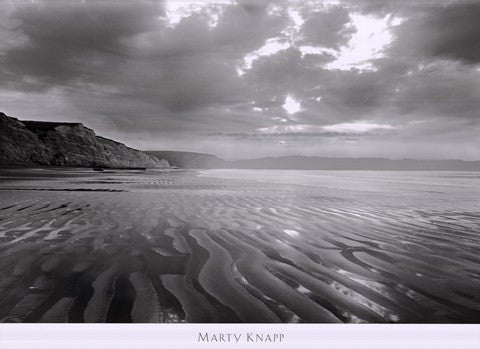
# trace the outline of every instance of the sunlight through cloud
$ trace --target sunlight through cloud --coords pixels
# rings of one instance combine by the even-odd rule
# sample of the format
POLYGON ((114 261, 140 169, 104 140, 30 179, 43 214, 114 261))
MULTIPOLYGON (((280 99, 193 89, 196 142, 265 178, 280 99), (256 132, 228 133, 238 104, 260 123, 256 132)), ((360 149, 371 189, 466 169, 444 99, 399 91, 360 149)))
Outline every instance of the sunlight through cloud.
POLYGON ((331 69, 348 70, 353 68, 369 70, 376 70, 370 61, 372 60, 384 57, 384 49, 392 42, 393 37, 390 31, 391 27, 398 25, 403 21, 399 17, 392 18, 390 14, 382 18, 378 18, 372 15, 364 15, 355 13, 350 15, 352 25, 356 28, 356 32, 352 36, 348 45, 342 48, 336 60, 326 65, 326 69, 331 69))
POLYGON ((208 24, 210 28, 214 28, 217 24, 219 19, 219 14, 221 6, 233 3, 230 1, 219 1, 214 3, 204 2, 176 1, 166 1, 165 4, 165 11, 167 20, 170 27, 175 27, 182 19, 187 18, 191 16, 196 13, 206 10, 206 14, 208 15, 208 24))
POLYGON ((324 126, 323 129, 327 131, 333 132, 346 133, 362 133, 378 129, 393 129, 394 127, 388 124, 381 124, 365 121, 357 121, 359 122, 347 123, 341 123, 332 125, 324 126))
POLYGON ((273 38, 266 40, 265 45, 259 49, 255 51, 250 53, 244 57, 244 64, 242 68, 238 68, 242 73, 238 73, 243 76, 243 69, 251 69, 253 62, 263 56, 267 56, 272 55, 279 52, 287 49, 291 46, 289 43, 280 41, 276 38, 273 38))
POLYGON ((285 102, 282 106, 286 111, 289 114, 294 114, 302 110, 301 105, 301 103, 293 98, 291 95, 287 95, 285 101, 285 102))

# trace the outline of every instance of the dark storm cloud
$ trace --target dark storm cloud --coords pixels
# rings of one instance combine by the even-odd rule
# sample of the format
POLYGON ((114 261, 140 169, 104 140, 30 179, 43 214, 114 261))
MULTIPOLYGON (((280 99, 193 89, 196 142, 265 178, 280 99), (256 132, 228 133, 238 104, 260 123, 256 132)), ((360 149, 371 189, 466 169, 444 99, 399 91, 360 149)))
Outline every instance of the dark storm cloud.
POLYGON ((468 2, 456 2, 446 5, 433 7, 429 7, 428 10, 424 9, 412 15, 406 21, 405 25, 399 27, 396 33, 398 40, 394 46, 394 53, 397 54, 407 55, 411 57, 423 57, 427 59, 435 58, 457 60, 471 64, 480 63, 480 3, 468 2))
POLYGON ((350 21, 349 11, 345 8, 340 7, 336 7, 328 11, 320 11, 311 13, 307 12, 305 15, 307 19, 302 28, 304 37, 307 43, 314 45, 319 45, 323 47, 338 49, 342 46, 347 44, 350 37, 355 32, 355 28, 348 25, 350 21))
MULTIPOLYGON (((203 108, 245 102, 244 83, 238 77, 235 67, 237 60, 258 47, 269 37, 279 30, 284 20, 278 16, 267 16, 265 6, 255 6, 256 11, 244 6, 230 6, 223 12, 221 22, 213 29, 209 27, 204 13, 199 13, 186 18, 173 28, 168 27, 161 4, 128 4, 114 5, 102 3, 92 4, 23 5, 15 9, 11 16, 22 23, 21 30, 28 38, 27 44, 9 51, 6 56, 4 69, 17 78, 10 83, 23 89, 49 89, 57 85, 64 86, 72 104, 96 114, 109 118, 119 128, 130 128, 132 117, 140 118, 139 128, 161 125, 160 129, 184 127, 193 119, 184 111, 194 111, 198 114, 204 114, 203 108)), ((202 124, 213 124, 207 120, 195 120, 202 124)))
POLYGON ((132 3, 119 3, 114 6, 104 3, 84 2, 86 3, 69 3, 47 4, 43 3, 27 4, 16 4, 10 19, 20 21, 22 33, 28 37, 28 42, 24 46, 13 49, 6 55, 5 69, 19 77, 27 76, 37 79, 48 85, 66 83, 72 80, 82 80, 95 81, 102 70, 115 67, 123 53, 118 46, 118 40, 123 37, 142 32, 152 27, 155 23, 156 17, 162 13, 161 8, 158 4, 143 4, 139 6, 132 3))
POLYGON ((479 119, 479 115, 476 111, 480 109, 480 81, 478 72, 473 73, 467 68, 461 65, 442 62, 443 63, 435 63, 425 66, 403 79, 402 83, 398 85, 399 89, 395 102, 401 113, 404 114, 413 111, 419 111, 427 116, 431 115, 435 117, 451 118, 455 120, 463 119, 479 119))
POLYGON ((348 5, 353 11, 358 11, 364 14, 372 14, 382 16, 394 14, 406 17, 425 11, 429 11, 433 8, 439 8, 454 3, 473 3, 477 0, 421 0, 409 1, 387 0, 377 1, 379 0, 364 0, 360 1, 354 0, 348 0, 341 2, 348 5))
POLYGON ((155 2, 50 2, 0 4, 0 108, 15 116, 37 119, 83 121, 99 133, 140 148, 193 150, 213 152, 226 157, 291 154, 365 155, 408 156, 417 144, 419 155, 436 157, 435 149, 453 149, 462 144, 458 157, 474 157, 475 151, 465 152, 465 148, 478 146, 480 95, 480 46, 480 4, 472 2, 422 1, 403 3, 396 1, 343 2, 339 5, 305 2, 261 2, 241 1, 225 4, 205 4, 190 11, 155 2), (366 55, 355 51, 378 39, 361 36, 362 32, 379 21, 387 22, 387 27, 376 28, 386 39, 385 47, 371 51, 365 60, 346 68, 331 67, 343 54, 366 55), (284 105, 287 95, 299 103, 299 110, 290 114, 284 105), (353 20, 361 14, 366 28, 357 27, 353 20), (341 127, 360 128, 353 136, 341 127))

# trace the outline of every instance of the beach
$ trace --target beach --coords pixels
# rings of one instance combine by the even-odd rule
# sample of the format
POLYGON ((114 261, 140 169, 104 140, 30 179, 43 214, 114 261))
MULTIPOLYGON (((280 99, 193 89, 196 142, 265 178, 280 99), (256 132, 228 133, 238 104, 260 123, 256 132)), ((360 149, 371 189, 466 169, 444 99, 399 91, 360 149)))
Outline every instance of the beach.
POLYGON ((285 171, 275 170, 156 170, 136 171, 47 168, 2 168, 0 172, 0 322, 129 322, 274 323, 480 323, 480 210, 480 174, 476 172, 285 171))

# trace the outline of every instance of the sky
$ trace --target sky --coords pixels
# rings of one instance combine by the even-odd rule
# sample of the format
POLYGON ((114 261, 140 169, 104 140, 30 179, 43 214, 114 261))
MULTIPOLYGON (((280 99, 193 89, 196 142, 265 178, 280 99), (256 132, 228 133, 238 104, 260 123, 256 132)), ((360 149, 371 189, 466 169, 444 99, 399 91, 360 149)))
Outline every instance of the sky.
POLYGON ((0 3, 0 111, 20 119, 31 120, 82 122, 98 134, 143 150, 176 150, 206 152, 227 159, 290 155, 341 157, 367 157, 480 160, 480 2, 460 1, 268 1, 172 2, 104 1, 4 1, 0 3))

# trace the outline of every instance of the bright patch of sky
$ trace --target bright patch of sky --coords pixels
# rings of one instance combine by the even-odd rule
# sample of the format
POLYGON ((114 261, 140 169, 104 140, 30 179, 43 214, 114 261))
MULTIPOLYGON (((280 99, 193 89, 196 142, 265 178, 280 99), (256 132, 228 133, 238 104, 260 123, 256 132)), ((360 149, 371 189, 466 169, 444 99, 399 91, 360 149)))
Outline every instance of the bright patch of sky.
POLYGON ((293 125, 276 125, 268 127, 262 128, 257 129, 260 133, 271 134, 297 133, 306 132, 311 125, 308 125, 297 124, 293 125))
POLYGON ((387 124, 381 124, 369 121, 356 121, 358 122, 346 123, 342 123, 325 126, 301 124, 276 125, 258 129, 259 133, 270 134, 299 133, 316 133, 320 134, 329 132, 355 134, 360 134, 375 130, 387 130, 394 129, 394 126, 387 124))
POLYGON ((272 55, 281 51, 288 49, 291 45, 287 42, 283 42, 276 38, 271 38, 266 40, 265 44, 259 49, 248 54, 244 58, 244 62, 242 67, 237 67, 237 72, 239 75, 243 75, 244 71, 250 69, 252 66, 253 62, 263 56, 267 56, 272 55))
POLYGON ((199 1, 195 2, 185 1, 167 1, 164 6, 167 20, 170 27, 175 27, 182 19, 190 17, 193 14, 198 13, 204 11, 208 14, 208 23, 211 28, 213 28, 217 25, 220 14, 220 10, 223 5, 231 3, 231 1, 218 1, 214 3, 205 2, 199 1))
POLYGON ((348 70, 354 68, 365 70, 376 70, 371 61, 383 57, 385 48, 392 42, 393 36, 391 32, 391 28, 402 23, 404 19, 390 15, 380 18, 370 15, 365 15, 357 13, 350 14, 351 22, 348 24, 355 28, 355 32, 352 36, 348 44, 339 51, 323 47, 319 47, 300 44, 302 39, 300 32, 305 21, 298 10, 291 8, 287 12, 291 23, 280 33, 282 39, 278 38, 269 38, 261 48, 244 56, 243 65, 237 68, 238 75, 242 76, 246 70, 250 69, 256 60, 263 56, 269 56, 285 50, 291 47, 297 47, 303 57, 308 54, 320 55, 325 54, 333 55, 337 58, 325 66, 326 69, 333 69, 348 70))
POLYGON ((293 26, 293 30, 297 32, 300 30, 304 23, 305 22, 303 18, 298 11, 293 9, 289 9, 288 12, 288 14, 290 18, 294 25, 293 26))
POLYGON ((286 38, 290 46, 296 46, 297 42, 301 40, 301 29, 305 21, 301 15, 299 11, 293 8, 289 8, 287 12, 290 22, 284 29, 281 33, 282 36, 286 38))
POLYGON ((285 102, 282 106, 288 114, 294 114, 302 110, 301 105, 301 103, 293 98, 291 95, 287 95, 285 101, 285 102))
POLYGON ((372 122, 366 121, 359 121, 351 123, 342 123, 331 125, 321 127, 327 131, 333 132, 346 133, 363 133, 374 130, 383 129, 393 129, 394 127, 388 124, 380 124, 372 122))
POLYGON ((342 48, 336 60, 326 65, 326 69, 333 69, 348 70, 352 68, 371 70, 376 70, 370 61, 374 59, 382 58, 384 49, 392 42, 393 37, 390 31, 390 27, 398 25, 402 22, 402 18, 392 18, 390 14, 382 18, 378 18, 371 15, 364 15, 356 13, 350 15, 352 25, 356 28, 356 32, 352 36, 348 45, 342 48))
POLYGON ((336 55, 337 52, 335 50, 321 47, 310 46, 306 45, 307 46, 301 46, 298 48, 301 53, 301 57, 304 58, 305 55, 310 54, 316 55, 329 54, 336 55))

